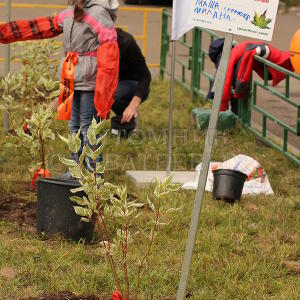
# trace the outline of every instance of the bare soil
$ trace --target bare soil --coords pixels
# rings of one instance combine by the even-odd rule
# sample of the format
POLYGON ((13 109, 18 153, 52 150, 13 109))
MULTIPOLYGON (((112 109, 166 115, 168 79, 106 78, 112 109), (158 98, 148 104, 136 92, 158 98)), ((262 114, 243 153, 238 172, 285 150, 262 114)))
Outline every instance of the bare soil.
POLYGON ((11 194, 1 193, 0 191, 0 220, 19 224, 20 225, 31 231, 36 228, 37 216, 37 203, 33 201, 30 201, 22 199, 17 196, 11 194))
MULTIPOLYGON (((37 297, 32 297, 21 299, 22 300, 110 300, 113 298, 110 296, 106 295, 102 295, 94 296, 96 295, 83 296, 77 295, 73 293, 69 292, 61 292, 59 293, 44 295, 37 297)), ((175 300, 175 297, 169 297, 161 299, 162 300, 175 300)), ((187 293, 186 298, 190 298, 192 296, 188 294, 187 293)))
POLYGON ((62 292, 58 293, 46 295, 45 295, 37 297, 32 297, 21 299, 24 300, 111 300, 112 298, 108 296, 97 296, 93 295, 87 296, 80 296, 70 292, 62 292))

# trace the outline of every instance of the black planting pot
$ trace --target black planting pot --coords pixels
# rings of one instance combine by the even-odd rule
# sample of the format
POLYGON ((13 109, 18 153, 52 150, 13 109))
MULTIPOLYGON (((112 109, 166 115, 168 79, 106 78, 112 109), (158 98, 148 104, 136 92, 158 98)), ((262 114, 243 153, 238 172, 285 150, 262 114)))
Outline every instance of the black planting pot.
POLYGON ((123 116, 115 116, 111 118, 111 135, 114 136, 118 136, 125 139, 129 137, 132 132, 136 127, 136 120, 137 119, 133 118, 128 122, 124 123, 121 123, 122 117, 123 116))
POLYGON ((241 198, 244 183, 247 177, 244 173, 237 171, 226 169, 219 169, 213 171, 214 180, 213 189, 213 197, 217 199, 221 199, 225 200, 229 202, 233 202, 236 200, 240 200, 241 198))
POLYGON ((52 179, 41 178, 38 180, 37 197, 38 200, 37 205, 37 231, 39 235, 44 234, 49 235, 62 234, 67 239, 78 241, 84 238, 86 242, 90 242, 92 238, 94 229, 94 224, 91 222, 88 223, 79 221, 81 217, 76 214, 73 206, 77 204, 70 200, 70 196, 75 195, 81 197, 84 195, 84 191, 74 194, 69 190, 80 187, 80 183, 74 180, 52 179))

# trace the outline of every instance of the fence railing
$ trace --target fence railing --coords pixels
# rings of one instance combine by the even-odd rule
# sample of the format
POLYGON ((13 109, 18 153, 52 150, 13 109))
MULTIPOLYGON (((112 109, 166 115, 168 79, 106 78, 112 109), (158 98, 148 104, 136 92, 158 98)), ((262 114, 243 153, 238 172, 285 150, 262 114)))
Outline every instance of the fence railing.
POLYGON ((249 101, 253 100, 252 108, 261 115, 262 121, 262 128, 261 132, 254 128, 250 128, 251 130, 268 144, 278 150, 282 152, 287 156, 296 162, 300 165, 300 159, 296 157, 288 151, 288 146, 289 134, 300 137, 300 102, 297 103, 297 101, 291 97, 291 78, 297 80, 297 84, 300 85, 300 76, 285 69, 277 65, 258 56, 254 58, 264 65, 264 78, 263 82, 257 80, 253 80, 252 89, 253 89, 252 96, 249 101), (296 117, 295 128, 291 126, 284 121, 278 118, 268 111, 264 109, 257 103, 258 97, 258 89, 260 88, 268 92, 274 96, 282 102, 286 103, 296 109, 296 117), (284 93, 280 92, 272 87, 268 83, 268 68, 270 67, 285 74, 285 84, 284 93), (268 137, 267 133, 268 121, 272 121, 283 129, 283 135, 282 140, 283 142, 281 146, 276 143, 268 137))
MULTIPOLYGON (((143 14, 143 22, 140 27, 142 29, 142 33, 134 36, 134 38, 142 43, 141 47, 143 55, 146 57, 147 55, 148 30, 148 18, 150 13, 162 14, 162 8, 156 8, 134 7, 120 7, 119 10, 121 12, 138 13, 143 14)), ((42 9, 61 10, 66 8, 68 6, 64 5, 38 4, 15 3, 11 3, 11 8, 16 9, 42 9)), ((148 68, 160 68, 160 62, 148 62, 148 68)), ((117 24, 118 27, 124 28, 128 30, 129 28, 127 24, 117 24)), ((4 8, 6 3, 0 3, 0 8, 4 8)), ((6 60, 2 57, 0 57, 0 62, 4 62, 6 60)), ((0 24, 3 23, 0 19, 0 24)))
MULTIPOLYGON (((242 101, 238 101, 238 112, 237 117, 244 126, 266 143, 282 153, 293 161, 300 166, 300 157, 289 148, 289 138, 291 134, 295 137, 300 137, 300 103, 291 97, 291 78, 297 81, 297 85, 300 85, 300 76, 287 70, 260 57, 256 56, 253 58, 263 64, 264 68, 264 77, 263 82, 256 79, 252 79, 246 96, 242 101), (265 109, 258 104, 258 94, 257 92, 259 88, 271 95, 282 102, 291 106, 296 110, 295 128, 288 124, 265 109), (268 85, 268 68, 270 67, 286 74, 284 93, 280 92, 274 88, 268 85), (268 128, 269 121, 273 122, 283 130, 283 137, 275 140, 273 133, 268 128), (260 129, 253 123, 252 114, 254 111, 262 117, 262 125, 260 129)), ((178 42, 181 48, 181 55, 176 57, 176 62, 181 72, 176 72, 175 80, 190 91, 194 100, 197 96, 206 97, 208 88, 212 83, 214 79, 214 71, 207 71, 206 64, 208 61, 208 50, 209 42, 222 37, 214 32, 206 29, 194 28, 191 36, 184 35, 178 42), (205 78, 208 84, 203 84, 205 78), (206 40, 206 45, 204 45, 204 37, 206 40)), ((167 61, 171 54, 169 50, 171 13, 165 9, 163 10, 162 27, 161 56, 160 74, 163 79, 165 74, 170 75, 170 69, 167 61)))

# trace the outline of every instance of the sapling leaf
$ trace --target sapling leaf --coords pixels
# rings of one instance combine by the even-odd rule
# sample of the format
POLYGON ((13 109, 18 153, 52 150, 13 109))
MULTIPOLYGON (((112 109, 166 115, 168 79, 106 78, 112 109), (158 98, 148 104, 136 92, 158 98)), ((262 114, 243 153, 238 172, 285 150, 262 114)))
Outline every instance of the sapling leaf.
POLYGON ((153 211, 155 211, 155 207, 153 203, 153 201, 152 203, 148 196, 147 195, 147 201, 150 207, 153 211))
POLYGON ((154 193, 154 194, 158 199, 160 196, 160 187, 158 184, 155 188, 154 193))
POLYGON ((71 138, 69 138, 67 143, 70 151, 73 153, 78 153, 78 152, 80 148, 79 146, 78 148, 75 140, 72 136, 71 138))
POLYGON ((66 144, 68 145, 69 141, 70 140, 64 137, 59 134, 58 133, 59 138, 66 144))
MULTIPOLYGON (((90 161, 89 157, 86 156, 85 158, 85 162, 87 167, 88 173, 89 171, 92 177, 93 175, 93 173, 91 173, 95 170, 94 169, 91 164, 90 161)), ((94 183, 94 177, 92 182, 91 180, 92 183, 94 183)), ((88 145, 87 148, 85 149, 88 149, 88 145)), ((87 151, 88 153, 88 150, 87 151)))
POLYGON ((128 205, 129 208, 134 208, 132 207, 136 208, 140 208, 144 206, 146 204, 142 203, 130 202, 128 205))
POLYGON ((84 197, 72 196, 71 195, 70 200, 73 202, 77 203, 78 205, 87 206, 89 203, 87 199, 85 198, 84 200, 84 197))
POLYGON ((82 173, 79 167, 77 166, 75 167, 71 167, 70 166, 69 171, 74 178, 78 178, 78 179, 82 178, 82 173))
POLYGON ((105 170, 105 165, 106 165, 103 161, 101 162, 97 162, 96 165, 96 173, 99 174, 104 174, 105 170))
POLYGON ((99 158, 103 151, 104 146, 103 144, 97 148, 93 153, 91 157, 93 160, 97 160, 99 158))
POLYGON ((139 213, 134 216, 134 220, 135 219, 141 218, 140 217, 142 214, 142 212, 139 213))
POLYGON ((38 95, 42 97, 45 97, 45 94, 40 91, 36 88, 35 87, 35 91, 37 94, 38 95))
POLYGON ((118 207, 121 205, 121 201, 118 199, 114 197, 111 197, 110 199, 112 203, 113 206, 118 207))
POLYGON ((60 162, 67 166, 72 167, 77 167, 78 165, 76 161, 72 159, 68 159, 64 158, 63 157, 59 155, 58 157, 60 162))
POLYGON ((157 225, 160 226, 166 226, 170 224, 170 222, 157 222, 157 225))
POLYGON ((83 146, 81 155, 79 157, 79 161, 80 165, 83 165, 86 154, 86 146, 83 146))
POLYGON ((121 186, 118 190, 117 193, 120 198, 123 202, 126 202, 127 198, 127 186, 123 185, 125 186, 121 186))
POLYGON ((89 219, 84 217, 81 217, 80 221, 88 223, 92 220, 89 219))
POLYGON ((171 176, 170 176, 166 178, 162 183, 164 187, 165 187, 171 184, 172 182, 173 177, 171 176))
POLYGON ((180 208, 169 208, 169 209, 165 211, 165 214, 173 213, 178 211, 182 209, 180 208))
POLYGON ((94 128, 91 125, 88 129, 87 134, 88 140, 92 147, 97 145, 97 140, 94 128))
POLYGON ((111 210, 109 206, 107 205, 105 205, 104 208, 104 215, 109 216, 111 216, 111 210))
POLYGON ((78 206, 74 206, 75 213, 80 216, 82 217, 86 217, 91 218, 92 214, 92 211, 88 208, 86 208, 78 206))
POLYGON ((97 122, 95 118, 94 119, 93 117, 92 122, 90 126, 93 131, 95 131, 95 130, 97 127, 97 122))
POLYGON ((90 159, 91 157, 92 159, 93 151, 90 147, 89 145, 85 145, 86 149, 86 153, 88 157, 89 155, 90 159))
MULTIPOLYGON (((102 186, 104 182, 104 178, 103 180, 102 176, 98 176, 101 174, 103 174, 98 172, 97 171, 96 169, 97 176, 98 175, 96 179, 96 183, 98 187, 102 186)), ((102 188, 98 190, 101 192, 101 198, 103 194, 103 193, 105 190, 105 188, 102 188)))
POLYGON ((78 153, 81 147, 81 140, 80 138, 81 132, 79 129, 78 131, 74 137, 75 146, 76 146, 74 153, 78 153))
POLYGON ((117 236, 121 238, 125 237, 124 236, 124 235, 121 230, 122 229, 117 229, 117 236))
POLYGON ((167 187, 169 192, 174 192, 179 190, 182 186, 180 184, 176 184, 172 183, 167 187))

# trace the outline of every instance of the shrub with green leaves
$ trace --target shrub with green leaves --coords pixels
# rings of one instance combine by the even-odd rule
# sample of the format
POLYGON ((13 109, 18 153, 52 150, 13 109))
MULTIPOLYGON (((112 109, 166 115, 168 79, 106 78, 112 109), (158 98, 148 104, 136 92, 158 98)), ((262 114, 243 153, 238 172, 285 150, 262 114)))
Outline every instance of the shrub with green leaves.
POLYGON ((15 100, 15 96, 20 88, 21 88, 22 82, 22 77, 19 73, 11 74, 9 73, 0 83, 0 88, 4 89, 3 90, 2 98, 3 102, 3 105, 0 105, 0 110, 5 111, 8 113, 10 122, 10 128, 14 131, 19 125, 20 127, 23 122, 23 117, 21 113, 22 109, 22 105, 21 104, 16 102, 15 100))
MULTIPOLYGON (((122 186, 118 186, 104 181, 103 177, 105 169, 105 162, 95 162, 103 150, 105 135, 99 136, 104 125, 104 122, 97 123, 94 119, 88 130, 88 136, 89 144, 84 145, 82 152, 76 161, 60 157, 60 161, 69 168, 70 174, 80 182, 81 187, 72 190, 72 193, 84 192, 86 196, 80 197, 75 195, 70 198, 75 203, 74 210, 81 217, 81 221, 86 222, 94 222, 97 230, 101 238, 101 245, 103 254, 105 255, 110 266, 117 289, 127 299, 138 298, 143 270, 152 248, 156 236, 159 230, 159 227, 168 225, 170 220, 170 214, 176 212, 177 208, 165 209, 164 204, 167 201, 171 194, 179 189, 179 185, 173 184, 171 176, 162 182, 156 181, 154 193, 144 202, 129 198, 126 185, 122 186), (134 260, 130 259, 130 246, 137 240, 140 245, 140 253, 134 253, 134 260), (130 278, 135 282, 135 291, 133 295, 131 294, 132 284, 130 278), (118 229, 112 237, 110 227, 118 229), (92 167, 89 162, 91 158, 94 163, 92 167)), ((69 135, 69 138, 60 137, 67 144, 70 151, 77 154, 81 146, 80 131, 75 135, 69 135)))
POLYGON ((48 152, 46 150, 49 145, 49 141, 55 140, 55 136, 51 128, 52 120, 52 114, 51 109, 46 107, 53 100, 58 97, 60 92, 59 88, 60 82, 56 81, 58 65, 57 60, 53 59, 57 54, 60 47, 57 41, 46 40, 41 42, 22 43, 22 50, 13 58, 20 58, 23 66, 19 72, 7 74, 0 83, 0 88, 3 89, 2 102, 0 105, 0 110, 7 112, 9 117, 9 133, 7 146, 21 151, 19 153, 27 152, 32 159, 23 163, 30 163, 29 170, 32 172, 38 169, 46 170, 48 152))
POLYGON ((58 97, 60 92, 60 82, 56 80, 57 76, 58 65, 57 60, 53 59, 57 54, 59 46, 60 47, 57 41, 46 40, 38 43, 24 43, 22 50, 14 57, 22 59, 22 68, 19 72, 7 74, 0 83, 0 89, 3 89, 2 102, 0 109, 8 112, 10 119, 10 128, 13 132, 24 123, 24 118, 30 118, 31 113, 35 108, 35 106, 41 103, 45 103, 49 105, 51 101, 58 97))
POLYGON ((20 100, 33 104, 40 102, 51 100, 59 95, 59 89, 60 83, 58 79, 58 63, 55 58, 59 54, 60 44, 54 40, 45 40, 38 42, 29 42, 21 43, 22 50, 13 57, 21 60, 22 64, 22 68, 19 73, 22 77, 23 83, 18 91, 18 95, 20 100))
POLYGON ((25 123, 28 128, 27 133, 24 129, 24 125, 15 129, 15 135, 11 135, 7 138, 9 142, 5 146, 14 149, 19 149, 21 153, 27 152, 29 157, 31 157, 29 168, 30 172, 34 172, 38 169, 47 170, 48 153, 47 149, 51 141, 55 140, 55 135, 51 129, 52 119, 53 113, 50 108, 47 108, 43 105, 38 105, 35 109, 29 119, 25 119, 25 123))

